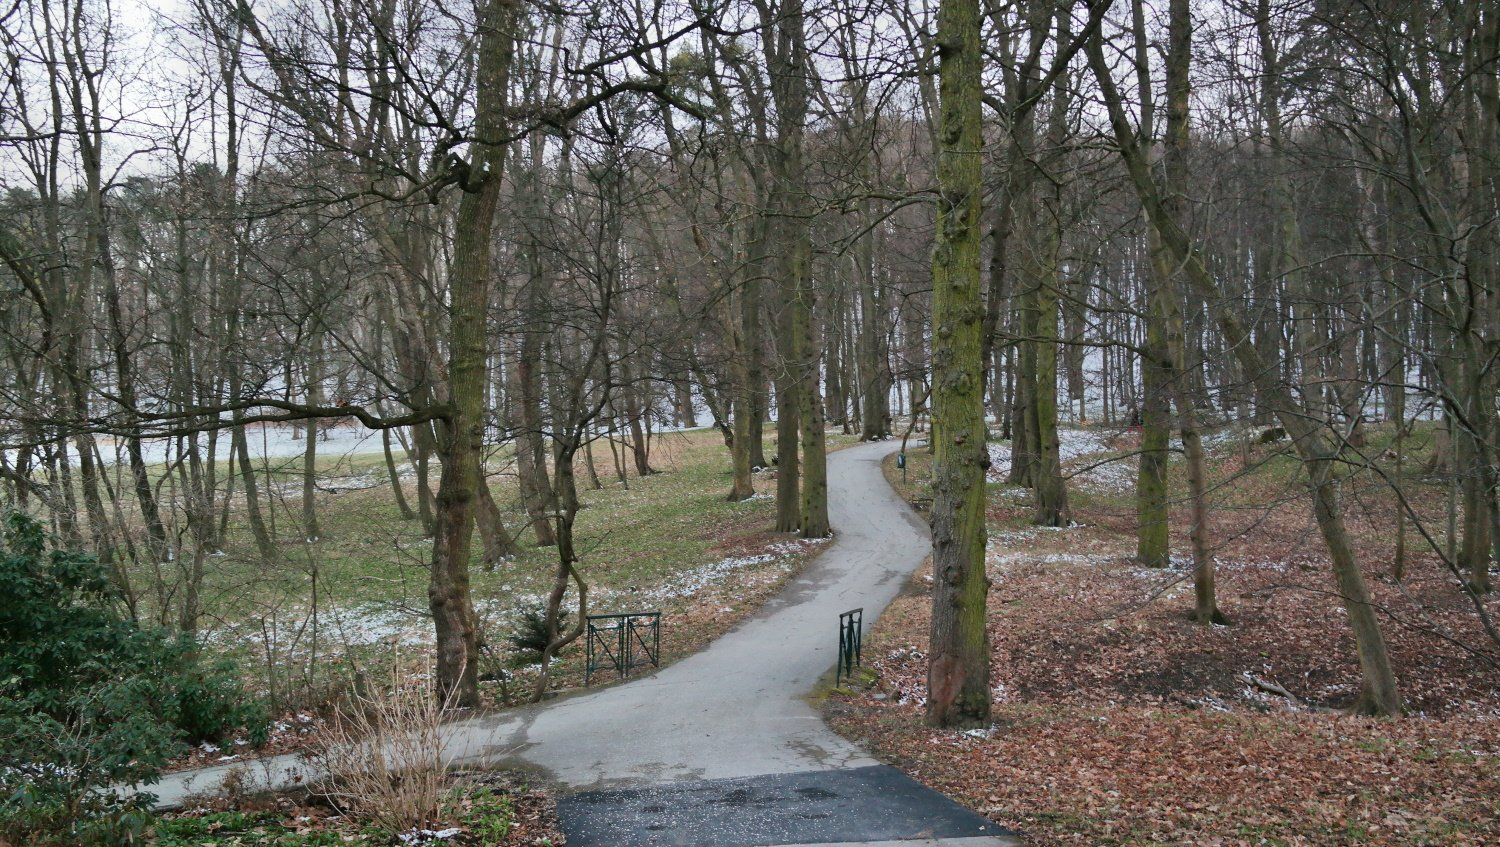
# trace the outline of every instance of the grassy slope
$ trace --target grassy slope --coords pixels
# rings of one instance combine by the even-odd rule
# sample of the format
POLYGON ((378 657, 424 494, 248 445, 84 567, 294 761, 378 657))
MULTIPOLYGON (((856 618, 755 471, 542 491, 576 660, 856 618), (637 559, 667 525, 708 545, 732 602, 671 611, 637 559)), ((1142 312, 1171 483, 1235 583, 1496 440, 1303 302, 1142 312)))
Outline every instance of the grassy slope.
MULTIPOLYGON (((402 521, 376 456, 359 455, 322 466, 326 481, 318 504, 322 535, 317 544, 304 543, 300 529, 300 458, 272 465, 279 470, 275 518, 285 560, 268 569, 255 555, 248 529, 240 519, 232 523, 225 556, 211 567, 205 592, 216 600, 215 611, 227 617, 254 613, 268 603, 310 594, 310 574, 316 569, 330 601, 346 603, 373 602, 425 606, 425 574, 430 547, 416 521, 402 521)), ((585 490, 576 532, 586 574, 601 587, 653 585, 668 575, 699 564, 710 550, 752 534, 771 519, 771 505, 759 500, 731 505, 720 496, 728 487, 723 446, 714 432, 700 431, 662 436, 653 449, 653 464, 661 473, 642 479, 630 476, 628 491, 621 487, 601 450, 595 453, 604 490, 585 490)), ((491 570, 480 567, 476 548, 473 577, 476 600, 541 593, 556 556, 551 549, 530 545, 512 472, 492 469, 492 483, 510 531, 521 534, 522 555, 491 570)), ((414 502, 414 481, 406 480, 407 497, 414 502)))
MULTIPOLYGON (((320 457, 319 512, 321 538, 306 543, 300 523, 301 457, 269 461, 269 493, 281 558, 269 564, 259 559, 237 503, 223 556, 208 558, 204 587, 206 639, 246 661, 261 687, 273 690, 284 709, 314 705, 344 685, 352 662, 364 667, 387 665, 394 646, 417 663, 431 632, 425 619, 427 563, 431 547, 417 522, 400 519, 379 453, 320 457)), ((817 547, 772 531, 774 475, 757 475, 758 498, 733 504, 723 498, 729 486, 727 454, 718 432, 701 430, 657 436, 652 451, 653 476, 618 481, 606 444, 594 446, 602 489, 590 490, 586 473, 579 477, 584 508, 577 521, 577 546, 590 590, 590 613, 659 610, 663 611, 663 658, 666 662, 702 648, 769 598, 817 547)), ((491 463, 492 485, 510 531, 520 534, 521 554, 490 569, 480 564, 477 538, 471 585, 489 651, 484 672, 493 674, 509 665, 503 648, 517 609, 540 601, 556 567, 555 549, 535 547, 525 526, 514 474, 502 458, 491 463)), ((564 687, 582 683, 580 649, 564 654, 556 682, 564 687)), ((501 702, 519 696, 520 686, 488 686, 501 702)), ((304 727, 291 719, 286 741, 295 746, 304 727)), ((830 450, 855 442, 851 437, 829 433, 830 450)), ((132 575, 137 587, 151 584, 155 575, 141 570, 132 575)), ((145 591, 141 610, 149 617, 156 597, 145 591)), ((407 499, 414 501, 414 480, 406 480, 407 499)), ((520 668, 522 684, 531 673, 520 668)))

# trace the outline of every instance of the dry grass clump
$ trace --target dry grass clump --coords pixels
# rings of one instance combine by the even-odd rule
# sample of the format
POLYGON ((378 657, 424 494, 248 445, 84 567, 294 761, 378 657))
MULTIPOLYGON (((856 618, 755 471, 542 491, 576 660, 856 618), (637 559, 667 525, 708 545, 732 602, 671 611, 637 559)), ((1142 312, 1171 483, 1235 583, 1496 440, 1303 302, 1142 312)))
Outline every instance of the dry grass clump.
POLYGON ((442 739, 442 720, 448 698, 440 697, 429 674, 420 680, 401 680, 393 675, 392 684, 353 693, 348 701, 339 706, 314 760, 327 776, 326 799, 344 814, 353 815, 395 833, 427 827, 440 821, 446 797, 446 774, 448 762, 442 739))

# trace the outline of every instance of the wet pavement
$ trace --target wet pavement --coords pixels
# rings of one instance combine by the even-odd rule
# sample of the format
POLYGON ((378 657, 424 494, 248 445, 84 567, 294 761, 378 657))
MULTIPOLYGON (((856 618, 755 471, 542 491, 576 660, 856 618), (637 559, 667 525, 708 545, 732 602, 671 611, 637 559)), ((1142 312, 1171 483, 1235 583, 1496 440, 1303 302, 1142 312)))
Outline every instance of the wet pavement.
POLYGON ((872 766, 845 770, 807 772, 723 780, 698 780, 644 788, 582 793, 560 798, 559 812, 569 847, 612 847, 618 845, 677 847, 760 847, 767 845, 844 843, 996 837, 1009 834, 1003 829, 888 766, 872 766))

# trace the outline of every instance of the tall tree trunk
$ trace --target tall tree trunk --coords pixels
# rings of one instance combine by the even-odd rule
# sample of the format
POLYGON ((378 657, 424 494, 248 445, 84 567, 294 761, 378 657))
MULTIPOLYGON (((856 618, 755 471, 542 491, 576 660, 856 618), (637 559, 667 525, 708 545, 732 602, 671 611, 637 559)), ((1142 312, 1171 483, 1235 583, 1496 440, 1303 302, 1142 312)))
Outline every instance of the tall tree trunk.
POLYGON ((877 282, 874 260, 875 241, 880 237, 877 230, 866 235, 855 248, 856 276, 859 296, 860 320, 858 338, 859 355, 861 440, 868 441, 883 439, 891 435, 890 384, 890 367, 886 333, 886 306, 877 282))
MULTIPOLYGON (((1153 239, 1154 288, 1148 320, 1159 322, 1167 356, 1164 362, 1166 380, 1174 394, 1179 428, 1185 453, 1191 512, 1189 535, 1194 567, 1195 619, 1201 624, 1228 623, 1217 605, 1215 568, 1210 541, 1205 457, 1191 397, 1186 365, 1188 361, 1177 274, 1158 237, 1153 239)), ((1189 0, 1171 0, 1169 7, 1168 50, 1166 68, 1167 109, 1163 161, 1163 209, 1174 218, 1183 213, 1188 182, 1191 41, 1192 25, 1189 0)))
MULTIPOLYGON (((778 334, 779 362, 776 390, 777 417, 776 494, 777 505, 776 532, 797 532, 801 522, 800 473, 798 442, 800 431, 800 414, 799 382, 795 372, 802 344, 801 327, 795 319, 795 310, 789 302, 782 308, 781 328, 778 334)), ((787 290, 788 301, 796 296, 792 291, 787 290)))
MULTIPOLYGON (((1047 187, 1042 199, 1043 232, 1037 249, 1041 259, 1036 292, 1037 323, 1035 331, 1036 356, 1035 385, 1032 406, 1037 460, 1034 471, 1035 512, 1034 521, 1037 525, 1060 527, 1072 523, 1065 481, 1062 475, 1058 423, 1059 301, 1062 291, 1063 185, 1053 179, 1042 184, 1047 187)), ((1060 157, 1067 142, 1068 81, 1060 74, 1053 88, 1046 135, 1049 161, 1060 157)), ((1059 11, 1056 18, 1058 29, 1057 44, 1070 42, 1069 12, 1059 11)))
MULTIPOLYGON (((1164 568, 1170 565, 1169 455, 1173 361, 1166 328, 1176 307, 1171 285, 1174 267, 1166 257, 1159 239, 1148 225, 1147 240, 1151 266, 1141 275, 1146 294, 1145 342, 1141 352, 1140 442, 1136 488, 1137 560, 1143 567, 1164 568)), ((1151 94, 1149 43, 1142 0, 1133 0, 1131 6, 1138 88, 1141 92, 1140 138, 1149 146, 1154 136, 1154 103, 1151 94)), ((1173 186, 1167 185, 1163 202, 1174 203, 1173 186)), ((1177 55, 1171 54, 1168 72, 1175 72, 1177 55)))
POLYGON ((747 390, 746 409, 746 443, 751 468, 763 468, 771 466, 764 449, 764 427, 769 410, 764 331, 764 305, 762 295, 766 269, 772 262, 767 253, 768 245, 774 242, 775 221, 763 212, 756 215, 751 228, 747 271, 743 283, 739 313, 747 390))
POLYGON ((781 263, 782 282, 787 298, 787 343, 784 349, 783 371, 787 378, 777 389, 782 411, 795 403, 795 413, 784 429, 778 421, 779 441, 778 475, 788 472, 787 455, 791 457, 795 475, 788 474, 789 486, 778 489, 778 530, 800 530, 804 537, 822 538, 829 535, 823 401, 821 383, 821 354, 812 275, 811 208, 803 139, 808 108, 810 64, 805 38, 805 11, 802 0, 783 0, 774 28, 774 49, 770 51, 768 66, 772 94, 777 110, 777 148, 772 158, 777 186, 777 238, 784 250, 781 263), (782 391, 787 390, 791 403, 782 403, 782 391), (800 436, 800 462, 795 451, 800 436))
MULTIPOLYGON (((1143 567, 1164 568, 1170 564, 1170 536, 1168 474, 1170 432, 1170 353, 1162 324, 1165 319, 1160 301, 1170 294, 1154 290, 1147 319, 1147 339, 1141 360, 1142 382, 1141 431, 1136 488, 1137 560, 1143 567)), ((1164 283, 1158 279, 1152 289, 1160 288, 1164 283)))
POLYGON ((1019 306, 1016 321, 1021 338, 1016 347, 1016 383, 1012 408, 1011 466, 1008 472, 1006 482, 1012 485, 1032 486, 1035 478, 1035 469, 1039 451, 1035 428, 1035 404, 1037 360, 1035 338, 1039 320, 1037 314, 1037 289, 1032 287, 1018 295, 1019 306))
MULTIPOLYGON (((91 227, 97 230, 98 260, 104 282, 104 292, 109 314, 110 340, 116 367, 117 390, 120 404, 131 411, 137 408, 136 374, 127 326, 123 314, 118 276, 110 241, 110 226, 102 195, 95 195, 95 176, 91 174, 89 180, 90 187, 91 227)), ((144 459, 142 440, 138 435, 132 434, 124 438, 134 492, 147 532, 149 551, 154 562, 166 561, 169 555, 167 536, 156 497, 144 459)))
POLYGON ((1052 251, 1051 272, 1045 275, 1037 290, 1038 316, 1036 343, 1036 382, 1031 406, 1033 442, 1038 448, 1033 473, 1035 504, 1034 524, 1061 528, 1071 523, 1066 486, 1061 470, 1057 396, 1058 340, 1057 256, 1055 250, 1057 234, 1054 230, 1046 241, 1052 251))
POLYGON ((981 150, 981 86, 980 11, 977 0, 942 0, 938 13, 940 99, 937 220, 933 263, 933 443, 935 451, 932 518, 934 583, 929 666, 928 720, 940 726, 988 725, 991 711, 986 605, 989 582, 985 573, 985 469, 989 465, 983 402, 982 300, 980 280, 981 150))
POLYGON ((802 478, 800 530, 804 538, 825 538, 831 534, 827 496, 827 478, 823 405, 819 384, 819 370, 817 316, 813 310, 811 281, 805 274, 799 289, 799 298, 805 300, 799 309, 803 314, 804 348, 805 354, 799 390, 802 461, 802 478))
POLYGON ((510 69, 514 51, 514 30, 521 10, 515 0, 493 0, 482 8, 476 71, 475 134, 469 180, 465 180, 455 223, 453 261, 449 276, 450 300, 448 366, 448 400, 451 412, 444 431, 443 468, 437 495, 437 532, 434 539, 428 595, 436 636, 438 691, 451 706, 470 707, 478 706, 478 630, 469 589, 469 564, 476 505, 483 480, 484 395, 488 364, 486 322, 489 303, 494 220, 500 199, 506 153, 507 117, 510 69))

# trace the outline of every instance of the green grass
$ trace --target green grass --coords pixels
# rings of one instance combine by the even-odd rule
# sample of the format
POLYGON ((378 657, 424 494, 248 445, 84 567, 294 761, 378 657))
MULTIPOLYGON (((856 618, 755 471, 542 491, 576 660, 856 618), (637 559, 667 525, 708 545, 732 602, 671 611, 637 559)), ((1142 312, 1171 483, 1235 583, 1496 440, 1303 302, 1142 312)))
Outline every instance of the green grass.
MULTIPOLYGON (((236 810, 160 815, 152 822, 147 842, 163 847, 332 847, 336 845, 387 845, 399 842, 396 833, 361 824, 356 820, 326 816, 327 809, 298 808, 289 812, 277 810, 251 811, 236 810)), ((464 844, 496 844, 509 834, 515 822, 515 810, 511 795, 482 787, 453 789, 442 816, 443 822, 434 826, 440 830, 452 824, 465 832, 464 844)))
MULTIPOLYGON (((407 638, 431 638, 424 616, 431 545, 418 520, 404 520, 393 497, 381 452, 344 455, 331 452, 319 457, 319 539, 309 544, 302 523, 302 457, 259 462, 263 512, 277 542, 277 554, 270 562, 259 556, 238 496, 233 504, 222 555, 205 558, 202 588, 203 630, 210 643, 239 660, 279 702, 315 704, 343 684, 352 667, 369 668, 392 650, 375 632, 407 638), (337 614, 368 630, 348 638, 335 619, 337 614)), ((582 507, 575 528, 575 543, 593 614, 661 608, 669 616, 686 609, 690 599, 654 599, 650 593, 678 583, 684 574, 726 558, 747 555, 794 539, 774 532, 774 479, 769 473, 755 476, 759 498, 730 504, 724 497, 731 484, 729 455, 717 430, 656 435, 650 458, 656 473, 638 478, 627 455, 628 479, 618 480, 607 441, 594 444, 594 462, 602 487, 595 491, 579 455, 577 480, 582 507)), ((522 505, 510 455, 502 450, 489 463, 491 489, 520 550, 514 558, 487 567, 476 532, 470 568, 472 594, 487 642, 502 645, 514 611, 535 603, 549 591, 558 565, 556 547, 537 548, 522 505)), ((127 567, 141 619, 174 623, 186 563, 168 562, 158 567, 144 561, 127 567)), ((828 433, 830 452, 858 442, 857 437, 828 433)), ((415 479, 404 480, 408 503, 417 504, 415 479)), ((171 481, 159 479, 164 502, 175 493, 171 481)), ((174 538, 189 538, 184 527, 168 527, 174 538)), ((569 603, 577 601, 570 584, 569 603)))
POLYGON ((509 834, 514 818, 514 811, 510 797, 482 788, 469 795, 470 806, 467 816, 469 833, 484 843, 504 838, 509 834))
POLYGON ((273 811, 252 812, 224 811, 195 816, 169 817, 158 818, 153 824, 154 838, 149 842, 165 847, 204 847, 208 845, 235 845, 241 847, 329 847, 351 843, 388 843, 390 837, 384 833, 363 833, 355 836, 353 841, 346 840, 343 833, 331 829, 319 828, 299 832, 295 818, 289 820, 285 814, 273 811))
MULTIPOLYGON (((300 458, 272 463, 273 483, 299 487, 269 498, 268 518, 274 525, 281 559, 269 564, 260 560, 240 509, 230 524, 224 558, 210 558, 203 591, 214 615, 229 619, 253 615, 290 597, 310 596, 314 572, 324 601, 348 604, 379 602, 424 607, 430 544, 417 521, 403 520, 391 495, 379 454, 331 457, 319 466, 326 485, 334 474, 343 477, 371 470, 362 489, 318 494, 320 540, 306 544, 301 524, 300 458)), ((586 578, 602 586, 626 588, 655 585, 664 577, 703 563, 709 551, 771 513, 767 500, 729 503, 721 497, 729 486, 727 455, 716 433, 700 431, 659 437, 653 452, 653 464, 662 472, 645 478, 629 477, 627 491, 613 476, 606 448, 594 451, 604 489, 587 490, 588 478, 580 477, 582 504, 576 527, 576 542, 586 578)), ((490 570, 482 567, 477 540, 471 565, 476 600, 543 591, 557 562, 554 548, 536 548, 526 525, 513 475, 492 470, 491 483, 509 531, 520 536, 521 555, 490 570)), ((131 574, 136 584, 148 583, 153 575, 143 569, 131 574)), ((406 481, 408 499, 415 501, 414 482, 406 481)))
POLYGON ((915 434, 906 451, 906 466, 904 470, 897 466, 898 453, 893 453, 884 458, 882 467, 887 480, 903 499, 910 503, 930 499, 932 495, 931 482, 934 456, 925 443, 917 445, 915 434))

